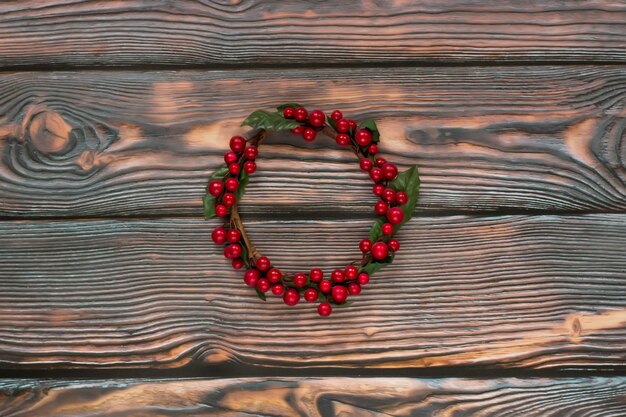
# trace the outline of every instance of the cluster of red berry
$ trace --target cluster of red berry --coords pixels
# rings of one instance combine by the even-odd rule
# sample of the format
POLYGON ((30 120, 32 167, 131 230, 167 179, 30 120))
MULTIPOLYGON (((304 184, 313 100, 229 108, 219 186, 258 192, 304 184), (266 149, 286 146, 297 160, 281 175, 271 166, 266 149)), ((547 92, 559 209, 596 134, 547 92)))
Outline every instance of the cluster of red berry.
MULTIPOLYGON (((360 168, 368 173, 374 182, 373 193, 381 199, 374 205, 374 211, 383 219, 381 229, 386 241, 380 239, 375 242, 365 238, 358 244, 363 256, 359 266, 351 264, 331 272, 329 279, 324 279, 324 272, 318 268, 311 269, 309 273, 297 273, 292 276, 285 275, 264 256, 247 259, 244 253, 246 244, 243 233, 231 222, 228 228, 221 226, 212 231, 212 239, 216 244, 225 245, 224 252, 225 257, 232 260, 232 265, 236 270, 248 265, 243 281, 263 295, 269 291, 276 296, 282 296, 284 303, 290 306, 297 305, 301 298, 310 303, 321 301, 318 306, 318 313, 322 316, 331 315, 332 304, 344 304, 349 295, 359 295, 363 286, 369 283, 370 275, 361 267, 371 260, 383 261, 399 250, 401 244, 395 239, 390 239, 395 227, 404 221, 404 213, 400 207, 408 201, 407 192, 397 191, 387 185, 398 176, 397 166, 381 157, 377 157, 378 149, 372 130, 366 127, 359 128, 355 120, 345 119, 339 110, 332 111, 329 121, 321 110, 314 110, 309 113, 304 107, 287 107, 282 110, 283 119, 292 119, 300 123, 291 131, 309 141, 315 140, 319 131, 330 125, 334 130, 336 143, 342 146, 351 146, 360 161, 360 168)), ((213 179, 208 186, 208 193, 215 198, 215 214, 220 217, 227 216, 229 208, 236 204, 235 192, 239 186, 241 170, 249 174, 256 170, 255 160, 258 154, 258 148, 250 144, 241 136, 233 136, 230 141, 230 151, 223 156, 229 172, 221 179, 213 179)))

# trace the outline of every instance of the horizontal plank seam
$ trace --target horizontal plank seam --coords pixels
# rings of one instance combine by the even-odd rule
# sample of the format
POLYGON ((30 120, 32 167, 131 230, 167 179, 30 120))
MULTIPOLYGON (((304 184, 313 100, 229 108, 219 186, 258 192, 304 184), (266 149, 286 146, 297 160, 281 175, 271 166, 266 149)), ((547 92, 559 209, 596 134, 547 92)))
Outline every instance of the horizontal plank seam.
MULTIPOLYGON (((614 211, 574 210, 512 210, 478 211, 449 210, 451 211, 437 211, 413 214, 413 218, 439 218, 455 216, 465 216, 473 218, 495 218, 509 216, 519 216, 536 217, 550 215, 550 216, 571 217, 590 215, 608 215, 620 216, 626 214, 626 210, 614 211)), ((258 213, 242 214, 243 219, 252 221, 273 220, 301 221, 306 220, 334 220, 343 221, 352 220, 356 221, 374 219, 373 213, 354 211, 347 211, 322 213, 316 212, 283 213, 275 211, 270 214, 258 213)), ((50 217, 42 216, 24 217, 0 216, 0 222, 8 223, 29 221, 34 222, 75 221, 96 221, 109 220, 132 221, 155 220, 202 219, 202 214, 180 214, 176 215, 160 214, 150 214, 138 216, 123 216, 119 215, 111 216, 84 217, 72 216, 63 217, 59 216, 50 217)))
POLYGON ((83 379, 104 380, 114 378, 135 378, 148 379, 171 378, 230 378, 253 377, 377 377, 438 378, 473 378, 480 379, 503 378, 561 378, 584 377, 626 377, 626 366, 617 368, 597 369, 562 370, 538 370, 522 368, 500 369, 486 369, 479 367, 458 366, 429 369, 400 368, 394 369, 338 368, 295 369, 269 370, 262 368, 253 368, 246 366, 245 368, 217 369, 195 367, 191 369, 184 368, 176 369, 158 369, 140 368, 106 369, 0 369, 0 379, 83 379))
POLYGON ((443 67, 516 67, 521 66, 525 67, 560 66, 626 66, 626 61, 620 60, 504 60, 485 61, 481 60, 456 61, 436 60, 425 61, 414 60, 391 62, 365 61, 326 63, 299 63, 287 62, 283 64, 256 64, 252 65, 248 63, 234 64, 169 64, 157 63, 151 64, 109 65, 98 64, 90 65, 56 64, 32 64, 0 66, 0 73, 27 72, 74 71, 141 71, 204 70, 208 71, 239 70, 295 69, 302 68, 310 69, 347 68, 379 68, 383 69, 396 68, 443 67))

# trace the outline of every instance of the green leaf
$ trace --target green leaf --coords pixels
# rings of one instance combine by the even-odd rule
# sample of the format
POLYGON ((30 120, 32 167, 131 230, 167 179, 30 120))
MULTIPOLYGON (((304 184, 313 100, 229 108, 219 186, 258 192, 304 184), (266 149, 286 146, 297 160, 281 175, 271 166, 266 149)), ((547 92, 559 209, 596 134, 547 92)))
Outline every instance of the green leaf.
POLYGON ((246 268, 249 268, 249 251, 245 243, 244 243, 242 239, 240 242, 240 246, 242 247, 242 253, 241 257, 243 261, 246 268))
POLYGON ((245 192, 245 190, 249 181, 249 174, 242 170, 239 176, 239 184, 237 189, 234 194, 235 194, 237 203, 238 202, 240 202, 245 192))
POLYGON ((332 300, 332 297, 329 302, 333 307, 340 308, 344 308, 349 306, 353 304, 353 301, 346 301, 340 304, 337 303, 332 300))
POLYGON ((337 130, 337 126, 335 121, 329 117, 326 120, 327 124, 331 126, 336 132, 337 130))
POLYGON ((223 178, 228 174, 229 174, 228 166, 224 163, 219 166, 215 172, 210 176, 210 180, 218 179, 222 179, 223 178))
POLYGON ((266 297, 265 293, 264 293, 257 288, 255 287, 256 292, 258 296, 261 300, 266 301, 266 297))
POLYGON ((249 126, 255 129, 262 129, 278 131, 281 130, 293 129, 299 125, 298 121, 284 118, 281 113, 275 112, 269 112, 262 110, 257 110, 250 114, 240 126, 249 126))
POLYGON ((304 107, 296 103, 284 103, 286 104, 279 105, 277 108, 278 111, 281 112, 286 108, 289 107, 295 108, 300 107, 304 107))
POLYGON ((402 206, 400 206, 404 214, 404 221, 394 228, 394 232, 398 230, 404 223, 411 219, 413 211, 414 211, 419 197, 420 180, 417 166, 412 166, 411 168, 399 174, 393 181, 389 183, 390 187, 397 191, 405 191, 408 196, 408 201, 402 206))
POLYGON ((360 128, 365 128, 369 129, 372 133, 372 142, 374 143, 378 143, 380 138, 380 134, 376 124, 374 120, 372 119, 366 119, 362 121, 358 124, 359 129, 360 128))
MULTIPOLYGON (((204 215, 205 219, 209 219, 216 216, 215 209, 215 203, 216 199, 211 195, 207 192, 203 198, 203 207, 204 215)), ((210 176, 209 181, 217 179, 223 179, 229 172, 228 168, 226 164, 222 164, 210 176)))
POLYGON ((383 260, 379 261, 371 260, 365 265, 360 268, 359 272, 365 272, 371 275, 386 266, 392 263, 396 253, 391 252, 388 257, 383 260))
POLYGON ((203 198, 203 208, 205 220, 207 220, 216 216, 215 207, 215 197, 207 193, 206 193, 203 198))
POLYGON ((385 223, 385 219, 383 217, 379 217, 373 224, 369 234, 369 238, 372 243, 375 243, 379 238, 383 237, 382 229, 382 225, 385 223))

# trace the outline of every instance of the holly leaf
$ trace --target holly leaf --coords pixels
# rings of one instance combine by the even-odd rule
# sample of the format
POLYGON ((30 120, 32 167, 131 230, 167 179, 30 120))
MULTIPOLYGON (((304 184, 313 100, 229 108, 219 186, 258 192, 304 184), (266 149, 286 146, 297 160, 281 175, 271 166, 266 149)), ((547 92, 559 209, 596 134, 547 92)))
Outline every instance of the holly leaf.
POLYGON ((336 132, 337 130, 337 126, 335 121, 329 117, 326 119, 326 123, 332 127, 336 132))
POLYGON ((236 201, 239 202, 244 194, 249 181, 249 174, 242 170, 239 176, 239 184, 237 190, 235 191, 236 201))
POLYGON ((380 134, 376 124, 374 120, 372 119, 366 119, 362 121, 358 124, 359 129, 360 128, 365 128, 369 129, 372 133, 372 142, 374 143, 378 143, 380 138, 380 134))
MULTIPOLYGON (((215 209, 215 197, 206 192, 203 198, 203 208, 205 219, 209 219, 216 216, 215 209)), ((215 172, 212 173, 209 179, 209 182, 216 179, 223 179, 229 172, 228 168, 226 164, 221 164, 215 172)))
POLYGON ((379 217, 373 224, 369 234, 369 238, 372 243, 375 243, 379 238, 383 237, 382 229, 382 225, 385 223, 385 219, 383 217, 379 217))
POLYGON ((395 255, 392 251, 388 257, 382 260, 378 261, 371 260, 365 265, 360 268, 359 272, 365 272, 371 275, 384 267, 388 265, 393 261, 395 255))
POLYGON ((257 295, 261 300, 266 301, 267 298, 266 297, 265 293, 264 293, 257 288, 255 286, 255 288, 257 295))
POLYGON ((329 301, 329 302, 333 307, 340 308, 344 308, 349 306, 353 304, 353 301, 346 301, 340 304, 332 300, 332 297, 329 301))
POLYGON ((394 228, 396 232, 404 223, 410 220, 415 209, 419 196, 420 179, 419 176, 418 167, 414 165, 409 169, 399 174, 394 180, 389 183, 390 187, 397 191, 405 191, 408 196, 408 201, 404 205, 400 206, 404 214, 404 220, 394 228))
POLYGON ((296 103, 286 103, 277 107, 278 112, 282 112, 285 108, 290 107, 294 108, 294 109, 298 107, 304 107, 296 103))
POLYGON ((242 126, 249 126, 255 129, 261 129, 278 131, 282 130, 293 129, 299 125, 298 121, 284 118, 281 113, 275 112, 269 112, 262 110, 256 110, 247 117, 241 125, 242 126))

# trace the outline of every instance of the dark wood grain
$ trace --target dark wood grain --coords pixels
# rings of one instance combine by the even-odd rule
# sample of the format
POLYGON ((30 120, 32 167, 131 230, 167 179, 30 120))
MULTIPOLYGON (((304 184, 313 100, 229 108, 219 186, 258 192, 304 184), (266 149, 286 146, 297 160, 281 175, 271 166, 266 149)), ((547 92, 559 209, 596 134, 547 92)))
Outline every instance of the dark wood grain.
POLYGON ((592 416, 621 417, 626 407, 626 377, 607 378, 517 379, 512 378, 485 380, 452 378, 444 379, 372 378, 338 378, 263 378, 217 379, 76 381, 0 380, 0 413, 6 417, 63 417, 212 416, 268 416, 330 417, 334 416, 387 417, 434 416, 457 417, 473 416, 494 417, 588 417, 592 416))
MULTIPOLYGON (((422 217, 411 220, 398 236, 403 245, 393 264, 381 272, 348 309, 337 309, 329 320, 318 317, 312 305, 302 304, 290 309, 275 299, 264 303, 242 282, 241 273, 233 271, 210 240, 210 223, 190 219, 0 222, 0 367, 5 369, 52 368, 176 368, 188 365, 213 369, 362 368, 431 368, 450 366, 478 366, 482 369, 513 368, 567 370, 626 369, 626 214, 577 216, 422 217)), ((318 265, 328 272, 357 258, 357 241, 368 232, 370 221, 246 221, 249 233, 259 248, 285 270, 293 272, 318 265)))
MULTIPOLYGON (((250 111, 294 99, 329 111, 338 106, 357 119, 371 117, 377 119, 383 135, 382 153, 401 165, 420 164, 423 184, 419 210, 426 212, 477 212, 505 210, 619 212, 626 210, 625 130, 626 122, 626 70, 621 67, 573 67, 460 68, 226 71, 13 73, 0 76, 0 215, 8 217, 63 217, 177 215, 199 215, 206 178, 217 166, 232 134, 245 131, 237 126, 250 111)), ((288 134, 274 138, 264 149, 242 209, 244 213, 312 213, 335 216, 370 212, 373 201, 369 181, 353 162, 354 156, 327 138, 309 144, 288 134)))
POLYGON ((174 65, 327 65, 333 63, 419 63, 485 61, 492 62, 529 61, 536 62, 607 61, 626 62, 626 4, 605 0, 559 2, 499 0, 475 2, 463 0, 410 2, 349 0, 340 2, 317 2, 250 0, 231 2, 176 1, 170 2, 141 0, 125 1, 56 1, 23 0, 4 2, 0 6, 0 65, 7 67, 66 65, 81 66, 174 65))

